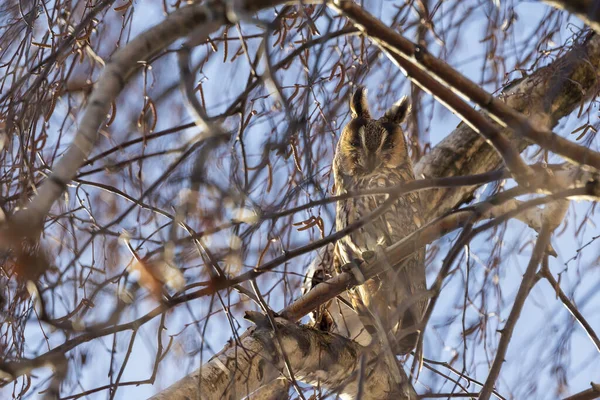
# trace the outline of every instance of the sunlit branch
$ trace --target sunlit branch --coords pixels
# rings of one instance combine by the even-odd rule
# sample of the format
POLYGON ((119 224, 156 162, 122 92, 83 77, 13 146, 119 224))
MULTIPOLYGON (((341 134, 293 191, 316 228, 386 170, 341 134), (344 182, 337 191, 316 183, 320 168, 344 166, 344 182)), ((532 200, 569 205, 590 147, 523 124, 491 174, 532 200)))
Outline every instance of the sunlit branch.
MULTIPOLYGON (((583 102, 595 95, 597 90, 596 69, 600 68, 600 36, 594 35, 580 46, 578 45, 546 67, 539 68, 528 76, 510 84, 501 91, 500 97, 510 107, 529 116, 532 121, 539 121, 543 124, 553 126, 561 119, 580 107, 583 102)), ((465 124, 461 124, 438 144, 415 165, 415 172, 417 176, 431 177, 440 176, 469 175, 488 171, 501 165, 502 160, 494 149, 480 136, 465 124), (470 156, 465 157, 466 150, 470 156)), ((428 211, 428 217, 437 217, 470 199, 473 192, 473 188, 456 188, 452 189, 438 189, 423 193, 426 205, 432 205, 428 211)), ((521 138, 512 136, 522 151, 530 144, 521 138)), ((572 168, 573 173, 583 170, 579 168, 572 168)))
MULTIPOLYGON (((369 400, 417 399, 416 394, 404 376, 405 383, 397 386, 390 381, 388 371, 385 363, 378 362, 376 354, 348 339, 295 324, 282 318, 276 318, 277 330, 296 376, 303 382, 332 389, 346 398, 354 398, 359 386, 355 375, 361 356, 366 357, 368 379, 362 381, 365 386, 362 399, 369 400)), ((193 399, 208 400, 226 398, 241 398, 277 378, 284 370, 283 359, 277 355, 284 349, 275 345, 274 331, 266 317, 258 313, 246 313, 256 325, 240 338, 240 343, 232 346, 227 350, 214 357, 212 361, 160 393, 151 398, 152 400, 193 399)))

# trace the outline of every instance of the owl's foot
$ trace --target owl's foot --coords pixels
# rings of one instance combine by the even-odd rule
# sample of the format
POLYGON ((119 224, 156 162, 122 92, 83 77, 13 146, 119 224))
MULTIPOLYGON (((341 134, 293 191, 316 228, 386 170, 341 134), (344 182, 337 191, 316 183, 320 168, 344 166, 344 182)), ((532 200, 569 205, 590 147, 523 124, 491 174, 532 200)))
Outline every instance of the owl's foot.
POLYGON ((361 259, 355 258, 350 262, 342 265, 341 268, 342 272, 350 272, 355 268, 360 268, 360 266, 365 262, 361 259))
POLYGON ((373 263, 378 260, 383 261, 387 260, 387 256, 385 252, 385 247, 379 244, 378 244, 374 250, 370 250, 364 251, 361 255, 364 261, 369 264, 373 263))
POLYGON ((344 264, 341 268, 343 272, 347 272, 353 274, 357 280, 358 284, 362 284, 366 281, 361 268, 364 265, 365 261, 358 259, 353 259, 350 263, 344 264))
POLYGON ((366 251, 362 253, 362 257, 365 262, 369 263, 377 259, 377 252, 369 250, 366 251))

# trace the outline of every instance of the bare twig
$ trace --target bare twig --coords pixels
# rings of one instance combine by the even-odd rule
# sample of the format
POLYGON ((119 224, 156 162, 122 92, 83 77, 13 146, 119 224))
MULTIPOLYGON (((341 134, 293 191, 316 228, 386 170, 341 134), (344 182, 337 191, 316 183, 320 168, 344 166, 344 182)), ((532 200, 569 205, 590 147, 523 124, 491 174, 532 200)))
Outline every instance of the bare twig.
POLYGON ((553 206, 549 206, 546 212, 545 220, 535 246, 529 263, 518 291, 509 316, 504 327, 501 331, 501 336, 496 354, 487 379, 481 391, 479 398, 483 400, 488 400, 492 393, 496 380, 498 377, 516 324, 520 316, 524 304, 531 290, 538 280, 536 273, 537 268, 543 258, 551 237, 552 233, 560 224, 568 207, 568 202, 564 201, 559 201, 553 206))
POLYGON ((598 351, 600 353, 600 339, 592 327, 581 313, 576 306, 568 297, 561 288, 560 285, 553 276, 546 262, 544 262, 540 271, 542 275, 550 284, 555 291, 558 298, 586 332, 598 351))
POLYGON ((591 387, 591 388, 568 397, 563 399, 564 400, 592 400, 600 398, 600 385, 593 382, 590 383, 591 387))

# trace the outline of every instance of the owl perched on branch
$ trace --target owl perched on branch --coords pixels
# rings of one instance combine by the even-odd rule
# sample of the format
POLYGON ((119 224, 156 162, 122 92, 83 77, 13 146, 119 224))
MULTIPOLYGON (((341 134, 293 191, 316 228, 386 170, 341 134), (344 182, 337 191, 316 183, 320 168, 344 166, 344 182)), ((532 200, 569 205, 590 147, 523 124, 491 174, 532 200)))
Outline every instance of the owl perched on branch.
MULTIPOLYGON (((355 312, 347 293, 342 293, 334 299, 321 305, 310 314, 311 325, 320 330, 335 333, 351 339, 364 346, 369 345, 371 341, 371 336, 365 329, 357 313, 355 312)), ((336 274, 336 270, 339 270, 338 256, 334 252, 334 245, 330 244, 320 248, 315 257, 307 269, 302 288, 302 295, 307 293, 320 283, 325 282, 336 274)))
MULTIPOLYGON (((410 111, 406 96, 395 104, 378 120, 372 118, 367 102, 366 89, 359 87, 351 99, 352 119, 344 129, 337 146, 333 167, 337 195, 369 189, 395 186, 415 179, 403 132, 400 125, 410 111)), ((411 296, 426 290, 426 284, 424 260, 425 250, 421 249, 404 261, 387 260, 388 266, 386 271, 356 287, 349 294, 367 332, 376 337, 383 329, 395 354, 407 354, 415 347, 418 337, 416 331, 406 335, 406 330, 421 322, 428 300, 413 301, 411 306, 400 315, 402 307, 410 303, 411 296)), ((385 257, 382 250, 400 240, 421 226, 421 205, 418 193, 411 193, 401 197, 379 218, 354 231, 337 242, 336 255, 343 264, 365 259, 367 254, 385 257)), ((337 203, 336 225, 338 231, 368 215, 385 201, 386 195, 371 196, 357 196, 337 203)))

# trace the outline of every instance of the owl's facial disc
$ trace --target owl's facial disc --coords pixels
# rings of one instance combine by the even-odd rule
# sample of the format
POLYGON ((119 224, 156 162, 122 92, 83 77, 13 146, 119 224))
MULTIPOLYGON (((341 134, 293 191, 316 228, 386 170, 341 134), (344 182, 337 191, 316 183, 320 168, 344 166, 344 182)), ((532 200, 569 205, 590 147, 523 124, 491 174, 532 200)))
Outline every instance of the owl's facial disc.
POLYGON ((358 129, 358 135, 355 136, 353 144, 356 152, 356 162, 360 168, 361 172, 365 174, 370 174, 382 166, 391 167, 395 160, 394 155, 394 149, 397 139, 395 129, 390 130, 375 121, 371 121, 358 129))
POLYGON ((339 168, 339 172, 345 175, 366 177, 384 168, 396 168, 406 160, 406 151, 402 131, 398 124, 390 122, 384 119, 377 120, 362 118, 354 118, 344 129, 340 142, 336 162, 339 168))

